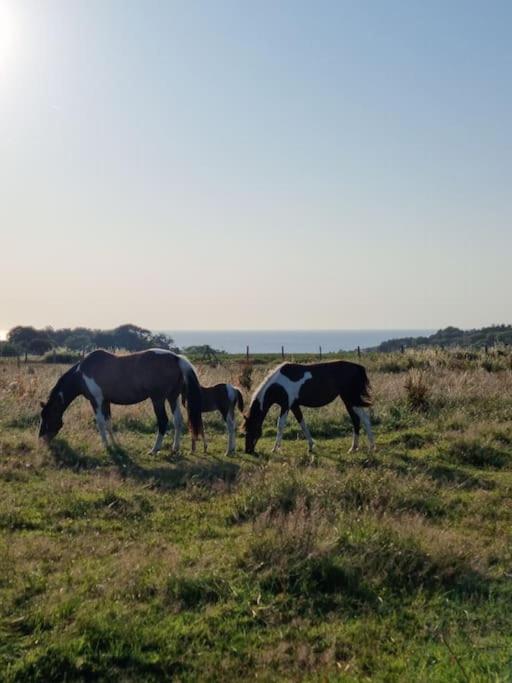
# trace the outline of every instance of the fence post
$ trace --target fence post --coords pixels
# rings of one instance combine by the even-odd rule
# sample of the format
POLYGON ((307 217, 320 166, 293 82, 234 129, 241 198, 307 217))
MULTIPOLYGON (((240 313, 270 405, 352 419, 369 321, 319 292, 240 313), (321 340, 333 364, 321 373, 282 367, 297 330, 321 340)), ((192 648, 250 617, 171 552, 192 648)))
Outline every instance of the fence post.
POLYGON ((358 345, 357 349, 357 353, 359 360, 361 357, 361 350, 359 345, 358 345))
POLYGON ((284 347, 282 344, 281 348, 281 352, 282 360, 284 360, 285 356, 284 351, 284 347))
POLYGON ((403 354, 405 352, 405 348, 403 344, 400 347, 400 352, 403 354))
POLYGON ((248 363, 249 359, 249 345, 247 345, 246 348, 246 360, 248 363))
POLYGON ((319 357, 321 361, 322 358, 322 346, 319 346, 319 357))

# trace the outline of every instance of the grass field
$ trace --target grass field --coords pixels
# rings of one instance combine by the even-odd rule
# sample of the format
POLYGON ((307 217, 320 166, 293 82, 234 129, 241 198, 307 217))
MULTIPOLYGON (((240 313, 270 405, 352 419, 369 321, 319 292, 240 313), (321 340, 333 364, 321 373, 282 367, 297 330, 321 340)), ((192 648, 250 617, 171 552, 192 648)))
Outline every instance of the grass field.
MULTIPOLYGON (((512 357, 506 350, 498 354, 428 351, 394 355, 370 355, 365 359, 374 391, 373 414, 378 450, 372 455, 364 450, 348 455, 351 427, 339 403, 306 415, 317 445, 316 460, 311 464, 297 426, 290 419, 281 453, 270 455, 276 414, 269 416, 257 457, 244 456, 241 437, 237 457, 224 458, 226 439, 221 419, 206 419, 211 453, 191 458, 188 437, 181 458, 170 457, 170 437, 158 457, 147 454, 154 441, 155 422, 150 406, 113 407, 114 425, 122 448, 110 454, 103 452, 88 403, 79 398, 65 415, 65 427, 51 450, 37 444, 38 405, 65 367, 37 364, 0 363, 0 681, 221 681, 253 680, 270 681, 512 681, 512 357)), ((238 379, 240 364, 234 361, 218 368, 198 367, 204 383, 238 379)), ((253 387, 269 368, 259 364, 254 370, 253 387)))

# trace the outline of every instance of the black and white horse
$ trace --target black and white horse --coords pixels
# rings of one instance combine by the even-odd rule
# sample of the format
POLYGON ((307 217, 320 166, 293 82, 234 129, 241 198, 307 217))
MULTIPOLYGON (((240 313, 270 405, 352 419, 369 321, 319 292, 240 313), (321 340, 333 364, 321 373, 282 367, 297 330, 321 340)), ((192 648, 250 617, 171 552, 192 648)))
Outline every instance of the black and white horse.
MULTIPOLYGON (((179 394, 186 392, 189 420, 193 442, 203 434, 200 385, 194 368, 186 358, 164 349, 152 349, 145 351, 119 356, 100 350, 93 351, 61 376, 51 391, 48 401, 41 404, 42 409, 39 436, 49 441, 59 432, 63 425, 62 417, 65 410, 77 396, 81 395, 89 400, 94 411, 99 432, 105 447, 108 447, 107 433, 115 444, 111 423, 110 404, 130 405, 151 399, 158 423, 158 432, 152 453, 159 451, 168 425, 165 400, 175 407, 179 394)), ((173 450, 179 450, 182 421, 180 409, 174 412, 175 432, 173 450)))
POLYGON ((369 417, 366 409, 371 403, 369 395, 369 381, 364 367, 345 360, 311 364, 284 363, 270 373, 253 394, 248 415, 245 419, 245 449, 247 453, 254 453, 256 444, 262 433, 262 424, 272 404, 278 404, 281 410, 277 426, 277 434, 273 452, 280 447, 288 414, 290 410, 300 425, 311 452, 314 445, 310 432, 305 422, 301 407, 322 407, 340 397, 348 412, 353 425, 353 440, 350 452, 358 449, 361 421, 364 425, 372 450, 375 444, 369 417))
MULTIPOLYGON (((238 388, 228 383, 220 383, 210 387, 201 386, 201 408, 203 413, 219 411, 226 424, 228 435, 228 442, 226 455, 234 454, 236 448, 236 431, 235 410, 237 406, 242 413, 245 405, 244 404, 242 393, 238 388)), ((207 452, 207 444, 205 435, 203 430, 203 437, 204 451, 207 452)), ((192 450, 195 451, 195 441, 192 442, 192 450)), ((184 405, 186 405, 186 398, 184 395, 183 400, 184 405)))

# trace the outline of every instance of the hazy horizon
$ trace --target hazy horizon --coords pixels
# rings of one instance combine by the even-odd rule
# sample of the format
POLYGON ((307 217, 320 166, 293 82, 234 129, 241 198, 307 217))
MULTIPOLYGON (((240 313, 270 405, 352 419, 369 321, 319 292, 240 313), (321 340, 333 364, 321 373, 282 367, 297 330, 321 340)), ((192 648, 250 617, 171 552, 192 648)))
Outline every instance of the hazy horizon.
POLYGON ((0 263, 0 330, 19 324, 110 328, 128 321, 153 329, 169 328, 168 318, 180 329, 437 329, 451 325, 467 329, 509 320, 509 255, 512 250, 510 188, 512 177, 511 4, 503 1, 355 3, 339 1, 238 2, 102 0, 2 0, 0 7, 0 221, 2 256, 0 263))

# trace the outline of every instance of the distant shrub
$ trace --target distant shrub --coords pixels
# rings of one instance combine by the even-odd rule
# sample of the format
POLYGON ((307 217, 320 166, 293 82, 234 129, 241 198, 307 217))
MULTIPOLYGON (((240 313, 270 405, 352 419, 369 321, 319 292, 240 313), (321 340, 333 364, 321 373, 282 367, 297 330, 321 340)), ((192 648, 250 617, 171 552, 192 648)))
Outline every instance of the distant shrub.
POLYGON ((52 349, 52 345, 51 341, 45 338, 40 338, 38 337, 30 341, 27 348, 28 352, 34 355, 40 356, 52 349))
POLYGON ((45 354, 42 360, 46 363, 52 363, 73 364, 81 360, 81 354, 65 351, 56 351, 55 353, 51 352, 45 354))
POLYGON ((482 361, 480 365, 483 369, 490 373, 497 372, 504 369, 504 367, 500 361, 496 359, 491 359, 487 358, 482 361))
POLYGON ((239 383, 242 387, 248 391, 250 391, 252 384, 252 379, 253 367, 252 363, 245 362, 242 366, 241 371, 239 378, 239 383))
POLYGON ((15 344, 8 342, 0 343, 0 355, 4 357, 15 357, 21 354, 20 350, 15 344))
POLYGON ((385 373, 391 373, 396 374, 401 372, 405 372, 407 369, 405 364, 394 361, 385 361, 378 366, 378 371, 385 373))
POLYGON ((424 411, 428 409, 430 404, 430 388, 425 378, 425 375, 421 371, 413 369, 409 373, 406 380, 405 385, 406 394, 408 403, 411 408, 418 411, 424 411))

